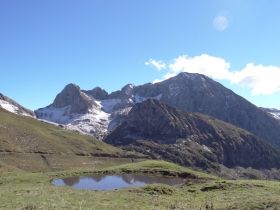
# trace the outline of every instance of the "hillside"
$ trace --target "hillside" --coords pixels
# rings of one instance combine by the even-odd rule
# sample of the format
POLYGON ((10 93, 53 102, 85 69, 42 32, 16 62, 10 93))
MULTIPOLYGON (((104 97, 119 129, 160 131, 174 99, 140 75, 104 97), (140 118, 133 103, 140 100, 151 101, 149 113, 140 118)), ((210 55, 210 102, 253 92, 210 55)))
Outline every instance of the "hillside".
POLYGON ((87 135, 83 135, 76 132, 66 130, 54 125, 31 118, 14 114, 0 108, 0 163, 4 163, 0 166, 0 170, 6 164, 20 168, 29 171, 45 171, 61 169, 79 168, 78 166, 82 164, 96 165, 96 161, 101 163, 101 159, 95 159, 90 157, 110 157, 127 158, 144 157, 134 152, 128 152, 114 147, 92 137, 87 135))
POLYGON ((219 163, 229 168, 240 166, 245 168, 250 167, 257 169, 265 168, 267 169, 280 167, 280 151, 267 142, 242 129, 209 116, 199 113, 191 113, 176 109, 160 101, 152 99, 149 99, 141 103, 136 104, 129 113, 126 119, 107 136, 104 141, 113 145, 122 147, 132 151, 138 151, 156 158, 168 160, 187 166, 194 166, 202 168, 211 168, 219 171, 219 163))
POLYGON ((8 112, 0 108, 0 152, 8 152, 31 153, 39 153, 60 154, 83 155, 108 156, 117 156, 117 153, 125 155, 123 151, 107 144, 90 136, 82 135, 78 133, 62 129, 57 126, 53 125, 30 118, 17 115, 8 112))
POLYGON ((6 110, 16 114, 23 115, 25 116, 36 117, 34 111, 28 109, 22 106, 15 101, 4 95, 0 93, 0 107, 1 107, 6 110))

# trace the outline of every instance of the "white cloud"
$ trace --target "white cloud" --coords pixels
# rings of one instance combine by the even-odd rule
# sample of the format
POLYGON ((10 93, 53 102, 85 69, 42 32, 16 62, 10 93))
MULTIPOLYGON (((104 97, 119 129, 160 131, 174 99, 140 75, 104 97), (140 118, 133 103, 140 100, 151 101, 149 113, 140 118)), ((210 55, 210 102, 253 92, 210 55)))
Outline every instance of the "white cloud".
POLYGON ((168 79, 177 75, 176 73, 169 72, 163 76, 163 79, 156 79, 152 82, 154 83, 157 83, 162 81, 168 79))
POLYGON ((230 76, 230 72, 227 70, 230 68, 230 64, 228 63, 223 59, 203 54, 203 55, 192 58, 186 55, 180 56, 179 57, 174 59, 172 63, 169 66, 170 69, 172 73, 177 73, 183 71, 191 73, 199 73, 207 75, 212 77, 216 79, 228 79, 230 76))
POLYGON ((159 71, 166 68, 166 64, 162 61, 161 60, 157 61, 153 59, 151 59, 147 62, 145 62, 145 65, 152 65, 158 69, 159 71))
POLYGON ((252 88, 252 95, 257 95, 261 94, 265 95, 272 94, 275 92, 279 92, 280 90, 280 68, 275 66, 265 66, 261 65, 255 66, 255 65, 251 63, 246 65, 246 66, 243 70, 234 72, 233 73, 230 81, 233 83, 243 86, 247 87, 252 88))
MULTIPOLYGON (((246 65, 244 69, 237 71, 229 71, 230 63, 226 62, 224 59, 203 54, 203 55, 194 57, 194 58, 184 55, 174 59, 169 65, 169 72, 164 75, 162 79, 167 79, 176 75, 181 72, 200 73, 206 75, 214 79, 225 80, 229 80, 233 84, 235 84, 252 89, 251 95, 256 95, 263 94, 265 95, 272 94, 275 92, 280 92, 280 68, 275 66, 266 66, 260 65, 256 66, 251 63, 246 65)), ((155 80, 154 83, 160 81, 162 80, 155 80)))
POLYGON ((153 85, 154 83, 158 83, 164 80, 156 79, 153 81, 153 85))

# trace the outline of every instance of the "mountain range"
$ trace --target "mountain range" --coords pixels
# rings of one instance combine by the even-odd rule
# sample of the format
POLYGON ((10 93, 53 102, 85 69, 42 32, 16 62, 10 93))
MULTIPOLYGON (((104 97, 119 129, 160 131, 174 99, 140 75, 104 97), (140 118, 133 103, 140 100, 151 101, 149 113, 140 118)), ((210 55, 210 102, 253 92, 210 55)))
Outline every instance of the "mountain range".
POLYGON ((109 94, 104 90, 99 87, 87 91, 81 90, 76 84, 68 84, 56 97, 52 104, 44 108, 39 109, 35 111, 38 118, 60 124, 67 129, 76 130, 85 134, 89 134, 102 139, 114 128, 124 120, 133 106, 148 99, 157 99, 175 108, 185 111, 203 113, 246 130, 259 137, 266 140, 280 149, 280 121, 273 117, 273 112, 256 106, 219 83, 204 75, 183 72, 176 76, 155 84, 149 83, 143 85, 137 86, 130 84, 124 86, 121 90, 113 92, 109 94))
POLYGON ((240 166, 245 168, 250 167, 259 169, 280 168, 280 111, 275 109, 259 108, 219 83, 204 75, 185 72, 158 83, 149 83, 138 86, 130 84, 126 85, 122 89, 109 94, 99 86, 91 90, 81 90, 79 86, 73 83, 69 84, 58 94, 50 105, 34 111, 27 109, 0 93, 0 106, 9 111, 17 114, 36 118, 42 121, 57 125, 62 128, 97 137, 109 144, 134 152, 139 152, 151 158, 169 160, 183 165, 219 171, 221 165, 231 168, 240 166))

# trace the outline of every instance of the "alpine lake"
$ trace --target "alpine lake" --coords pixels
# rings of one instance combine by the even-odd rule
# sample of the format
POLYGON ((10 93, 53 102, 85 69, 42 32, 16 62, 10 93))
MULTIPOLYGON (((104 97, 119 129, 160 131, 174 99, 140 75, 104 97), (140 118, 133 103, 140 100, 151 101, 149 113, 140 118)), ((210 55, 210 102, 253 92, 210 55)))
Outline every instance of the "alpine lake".
POLYGON ((96 190, 100 191, 113 190, 134 186, 141 186, 149 184, 154 184, 158 183, 165 184, 172 186, 177 186, 185 183, 185 178, 171 177, 173 178, 167 177, 162 177, 150 176, 143 174, 100 174, 98 175, 75 177, 69 178, 59 179, 52 181, 52 184, 59 186, 68 186, 76 189, 91 190, 96 190))

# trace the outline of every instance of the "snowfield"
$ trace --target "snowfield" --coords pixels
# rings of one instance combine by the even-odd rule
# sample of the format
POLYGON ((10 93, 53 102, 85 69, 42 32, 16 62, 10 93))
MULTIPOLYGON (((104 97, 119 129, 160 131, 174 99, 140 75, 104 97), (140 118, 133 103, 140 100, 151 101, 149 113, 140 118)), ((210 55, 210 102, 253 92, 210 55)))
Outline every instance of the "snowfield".
POLYGON ((63 124, 63 127, 66 129, 80 132, 80 133, 92 135, 98 138, 102 138, 107 133, 107 129, 109 124, 109 118, 110 114, 105 112, 101 108, 100 103, 96 103, 100 106, 94 107, 85 114, 70 114, 71 106, 67 106, 62 108, 56 108, 52 106, 37 110, 36 113, 39 119, 41 119, 59 124, 63 124))
POLYGON ((9 103, 8 101, 0 100, 0 107, 4 108, 6 110, 15 114, 19 114, 30 117, 34 118, 34 116, 32 116, 29 114, 23 111, 24 112, 20 113, 19 108, 20 107, 14 106, 15 105, 9 103))
POLYGON ((18 107, 15 106, 6 101, 2 100, 0 100, 0 106, 6 110, 13 113, 18 114, 18 107))

